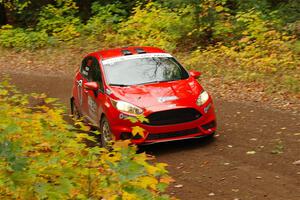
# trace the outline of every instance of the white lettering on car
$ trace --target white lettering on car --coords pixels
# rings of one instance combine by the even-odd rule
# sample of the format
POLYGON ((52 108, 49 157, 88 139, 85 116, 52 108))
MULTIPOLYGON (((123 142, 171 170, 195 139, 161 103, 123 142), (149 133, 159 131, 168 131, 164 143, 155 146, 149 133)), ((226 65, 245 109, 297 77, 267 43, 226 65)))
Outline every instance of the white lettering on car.
POLYGON ((173 57, 169 54, 165 53, 149 53, 145 54, 139 54, 124 56, 118 57, 107 59, 102 61, 103 65, 111 65, 117 62, 121 62, 122 61, 136 59, 140 58, 144 58, 161 57, 173 57))
POLYGON ((82 80, 78 80, 77 83, 77 90, 78 98, 80 106, 82 106, 82 80))
POLYGON ((84 69, 82 72, 85 76, 88 76, 88 71, 87 73, 84 69))
POLYGON ((167 96, 165 97, 160 97, 158 98, 158 102, 162 103, 168 101, 176 100, 179 98, 176 96, 167 96))

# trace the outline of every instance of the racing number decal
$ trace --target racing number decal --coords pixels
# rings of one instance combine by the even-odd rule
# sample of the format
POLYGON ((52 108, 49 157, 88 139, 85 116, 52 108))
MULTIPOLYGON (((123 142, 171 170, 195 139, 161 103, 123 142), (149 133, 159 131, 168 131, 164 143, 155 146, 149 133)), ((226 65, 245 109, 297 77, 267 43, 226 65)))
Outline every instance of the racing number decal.
POLYGON ((78 98, 80 106, 82 106, 83 98, 82 97, 83 93, 82 86, 82 80, 78 80, 77 83, 77 88, 78 98))

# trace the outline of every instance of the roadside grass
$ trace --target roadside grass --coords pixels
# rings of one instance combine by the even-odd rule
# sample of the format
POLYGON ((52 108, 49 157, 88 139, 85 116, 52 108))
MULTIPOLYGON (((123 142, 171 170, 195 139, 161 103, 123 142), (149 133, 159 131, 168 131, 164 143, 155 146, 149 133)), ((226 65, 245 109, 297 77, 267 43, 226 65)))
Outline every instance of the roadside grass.
POLYGON ((204 72, 206 76, 221 78, 225 82, 237 81, 244 83, 255 83, 262 84, 266 93, 271 94, 275 93, 286 94, 291 94, 300 97, 300 65, 299 52, 292 52, 283 42, 279 41, 278 49, 272 49, 271 44, 265 45, 251 44, 245 49, 238 49, 238 47, 227 47, 222 45, 204 50, 198 50, 188 55, 183 56, 183 59, 186 65, 204 72))

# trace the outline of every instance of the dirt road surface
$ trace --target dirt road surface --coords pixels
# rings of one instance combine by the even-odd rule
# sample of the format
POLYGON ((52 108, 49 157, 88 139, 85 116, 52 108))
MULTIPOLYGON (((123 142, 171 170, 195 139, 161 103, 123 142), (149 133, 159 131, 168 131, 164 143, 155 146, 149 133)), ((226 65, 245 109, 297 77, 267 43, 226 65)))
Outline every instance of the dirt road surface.
MULTIPOLYGON (((170 186, 168 192, 172 195, 185 200, 267 200, 300 200, 300 165, 296 164, 300 157, 300 116, 285 112, 272 109, 265 105, 260 106, 236 102, 228 102, 221 99, 215 99, 218 122, 218 129, 217 136, 212 140, 196 140, 157 144, 141 148, 148 153, 156 156, 158 161, 167 163, 171 176, 177 181, 170 186)), ((49 96, 59 98, 67 107, 69 100, 72 84, 72 76, 52 76, 48 74, 22 74, 11 73, 12 81, 24 92, 46 92, 49 96)))

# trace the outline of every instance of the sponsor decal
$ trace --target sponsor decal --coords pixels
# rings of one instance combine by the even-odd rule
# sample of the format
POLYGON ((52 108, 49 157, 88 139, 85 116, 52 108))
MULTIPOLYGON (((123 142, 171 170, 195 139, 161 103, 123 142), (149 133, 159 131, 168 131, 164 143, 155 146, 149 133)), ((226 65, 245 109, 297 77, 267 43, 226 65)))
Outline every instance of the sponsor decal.
POLYGON ((82 80, 78 80, 77 83, 77 90, 78 98, 80 106, 82 105, 82 91, 83 93, 82 88, 82 80))
POLYGON ((81 72, 86 76, 88 76, 88 72, 84 70, 81 72))
POLYGON ((158 102, 162 103, 168 101, 176 100, 179 98, 176 96, 167 96, 165 97, 160 97, 158 98, 158 102))
POLYGON ((173 57, 169 54, 165 53, 148 53, 146 54, 139 54, 124 56, 113 58, 107 59, 102 61, 103 65, 113 65, 114 63, 128 60, 136 59, 140 58, 144 58, 161 57, 173 57))
POLYGON ((95 115, 96 115, 97 105, 95 101, 94 101, 92 97, 88 96, 88 101, 89 113, 95 115))

